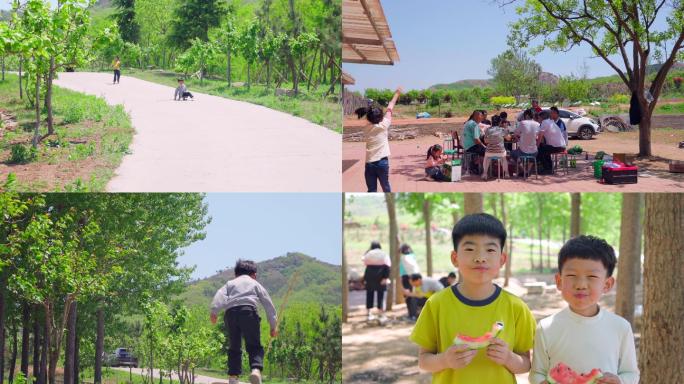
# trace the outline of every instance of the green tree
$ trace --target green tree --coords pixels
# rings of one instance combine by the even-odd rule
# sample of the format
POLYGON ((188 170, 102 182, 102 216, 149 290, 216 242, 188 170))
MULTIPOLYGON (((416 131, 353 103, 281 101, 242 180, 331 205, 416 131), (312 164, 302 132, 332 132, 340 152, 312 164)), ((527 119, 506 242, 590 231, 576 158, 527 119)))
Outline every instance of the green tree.
POLYGON ((135 12, 135 0, 113 0, 113 3, 117 9, 117 11, 114 15, 121 38, 126 42, 137 43, 139 38, 139 26, 136 21, 135 12))
POLYGON ((168 36, 172 23, 172 13, 168 10, 173 9, 176 0, 137 0, 134 7, 135 13, 135 21, 139 28, 139 40, 142 46, 149 48, 161 58, 158 63, 161 67, 165 67, 167 62, 167 46, 168 36))
POLYGON ((202 84, 207 71, 208 66, 212 59, 217 55, 218 51, 213 42, 206 42, 196 38, 194 39, 190 48, 180 56, 176 62, 177 69, 185 73, 197 71, 200 80, 200 84, 202 84))
POLYGON ((247 63, 247 87, 251 87, 251 80, 250 71, 251 65, 257 60, 259 53, 259 33, 260 27, 258 21, 253 19, 244 26, 240 32, 239 37, 239 45, 240 51, 247 63))
POLYGON ((524 51, 517 49, 509 49, 491 60, 491 67, 488 71, 488 75, 492 76, 492 80, 498 91, 506 95, 514 95, 517 103, 522 95, 532 95, 536 93, 539 83, 539 76, 541 72, 541 66, 528 56, 524 51))
POLYGON ((616 72, 629 91, 637 97, 642 114, 639 130, 639 156, 651 157, 651 118, 670 70, 681 55, 684 44, 684 2, 678 1, 634 0, 585 2, 550 0, 523 0, 518 8, 520 19, 512 24, 509 44, 523 48, 540 37, 541 43, 537 50, 549 49, 558 52, 566 52, 579 45, 587 45, 616 72), (653 52, 661 50, 666 44, 669 51, 649 86, 648 64, 653 52), (664 23, 655 23, 660 18, 664 23))
POLYGON ((174 11, 174 17, 173 26, 170 36, 170 41, 177 47, 183 49, 189 48, 195 38, 204 42, 208 41, 208 36, 210 28, 219 26, 222 17, 226 14, 227 10, 224 2, 220 0, 180 0, 174 11))

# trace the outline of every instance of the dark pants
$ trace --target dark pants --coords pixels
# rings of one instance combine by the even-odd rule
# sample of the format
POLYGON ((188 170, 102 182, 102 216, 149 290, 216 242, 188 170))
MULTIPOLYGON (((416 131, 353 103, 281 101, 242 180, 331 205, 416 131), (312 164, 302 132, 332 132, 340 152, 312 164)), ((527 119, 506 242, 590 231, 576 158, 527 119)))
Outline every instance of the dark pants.
POLYGON ((425 169, 427 175, 431 178, 436 181, 450 181, 443 172, 441 167, 437 166, 429 168, 425 169))
POLYGON ((555 147, 545 144, 540 144, 538 155, 542 165, 544 172, 550 172, 553 170, 553 166, 551 156, 554 153, 559 153, 564 151, 566 149, 563 147, 555 147))
POLYGON ((402 275, 401 277, 402 283, 402 287, 407 290, 412 291, 412 287, 413 288, 410 283, 410 276, 408 275, 402 275))
POLYGON ((264 350, 260 342, 260 318, 255 308, 250 306, 238 306, 226 310, 224 317, 224 322, 225 326, 228 331, 229 344, 228 353, 228 375, 239 376, 242 372, 242 340, 244 337, 247 352, 249 356, 249 364, 251 369, 256 369, 263 370, 263 366, 264 350))
POLYGON ((475 145, 472 146, 465 151, 468 153, 473 153, 477 155, 468 166, 471 173, 475 174, 479 174, 479 167, 478 162, 479 158, 484 157, 486 150, 486 148, 481 145, 475 145))
POLYGON ((193 95, 189 92, 183 92, 182 96, 183 100, 186 100, 188 96, 189 97, 192 99, 194 99, 193 95))
POLYGON ((383 309, 383 302, 384 298, 385 288, 375 289, 370 289, 366 288, 366 309, 372 309, 373 305, 374 292, 377 297, 377 308, 381 310, 383 309))
POLYGON ((389 181, 389 162, 387 156, 377 161, 366 163, 365 168, 365 179, 368 191, 369 192, 377 192, 377 181, 379 180, 383 192, 391 193, 391 189, 389 181))
POLYGON ((114 73, 114 83, 120 83, 120 70, 116 70, 115 68, 114 73))
POLYGON ((406 301, 407 303, 407 307, 409 315, 409 317, 417 317, 418 312, 418 308, 424 306, 427 300, 427 298, 426 298, 407 297, 406 301))

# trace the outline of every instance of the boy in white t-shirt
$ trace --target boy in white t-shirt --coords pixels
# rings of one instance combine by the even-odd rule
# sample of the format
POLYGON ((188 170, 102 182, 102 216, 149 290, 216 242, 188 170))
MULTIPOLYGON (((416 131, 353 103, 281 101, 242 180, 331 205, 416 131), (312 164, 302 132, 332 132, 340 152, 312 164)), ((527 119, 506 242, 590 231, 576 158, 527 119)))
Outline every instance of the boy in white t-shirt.
POLYGON ((547 383, 548 372, 559 363, 563 363, 578 373, 587 373, 596 368, 601 369, 603 376, 598 383, 604 384, 638 384, 639 378, 633 333, 630 324, 624 319, 599 307, 598 302, 602 295, 610 291, 615 283, 612 273, 615 267, 616 261, 614 250, 605 240, 592 236, 581 235, 566 242, 559 252, 558 263, 559 271, 556 275, 556 283, 569 307, 539 322, 535 336, 534 350, 529 380, 533 384, 547 383))

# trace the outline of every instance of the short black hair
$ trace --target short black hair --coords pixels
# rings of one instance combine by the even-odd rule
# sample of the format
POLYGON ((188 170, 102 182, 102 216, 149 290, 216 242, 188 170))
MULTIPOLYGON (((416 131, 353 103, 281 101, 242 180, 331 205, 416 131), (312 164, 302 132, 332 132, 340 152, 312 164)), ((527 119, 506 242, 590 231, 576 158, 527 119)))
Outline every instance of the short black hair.
POLYGON ((236 277, 243 275, 249 275, 257 273, 257 266, 255 262, 251 260, 246 260, 238 259, 235 265, 234 271, 236 277))
POLYGON ((379 241, 372 241, 369 250, 377 249, 381 249, 381 245, 379 241))
POLYGON ((413 281, 422 280, 422 275, 419 273, 415 273, 410 275, 410 280, 413 281))
POLYGON ((459 220, 453 228, 452 235, 454 250, 456 250, 462 238, 467 235, 488 235, 499 239, 501 244, 501 249, 503 250, 507 235, 505 228, 500 220, 493 216, 485 213, 478 213, 464 216, 461 220, 459 220))
POLYGON ((448 277, 452 278, 456 278, 456 276, 455 272, 450 272, 448 275, 448 277))
POLYGON ((375 107, 370 106, 368 107, 362 107, 355 110, 355 114, 357 115, 359 120, 365 116, 370 123, 375 124, 379 124, 384 118, 382 109, 375 107))
POLYGON ((550 118, 550 114, 548 110, 541 110, 543 111, 539 112, 539 117, 544 120, 550 118))
POLYGON ((413 253, 413 251, 411 247, 407 244, 402 244, 400 248, 400 252, 403 254, 409 254, 413 253))
POLYGON ((550 110, 555 112, 558 113, 559 113, 559 111, 557 107, 556 106, 552 106, 551 108, 550 106, 550 110))
POLYGON ((507 119, 508 115, 506 111, 502 111, 499 115, 503 120, 507 119))
POLYGON ((569 259, 584 259, 600 261, 607 270, 607 277, 612 276, 617 261, 613 247, 608 244, 604 239, 595 236, 587 235, 581 235, 567 241, 560 250, 558 256, 558 269, 560 273, 565 262, 569 259))
POLYGON ((502 120, 500 116, 498 115, 493 115, 491 119, 492 126, 499 126, 502 120))

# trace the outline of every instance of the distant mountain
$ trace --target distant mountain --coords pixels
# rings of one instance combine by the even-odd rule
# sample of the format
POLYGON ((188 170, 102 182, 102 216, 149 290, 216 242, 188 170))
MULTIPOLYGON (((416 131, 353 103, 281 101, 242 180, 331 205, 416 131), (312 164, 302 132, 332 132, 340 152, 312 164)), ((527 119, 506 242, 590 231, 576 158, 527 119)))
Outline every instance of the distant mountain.
POLYGON ((443 89, 456 90, 474 88, 478 88, 487 87, 491 85, 491 80, 473 79, 468 79, 466 80, 462 80, 451 83, 445 84, 437 84, 430 87, 429 89, 443 89))
MULTIPOLYGON (((341 267, 323 262, 301 253, 294 252, 272 259, 257 263, 257 280, 266 288, 276 305, 281 302, 287 290, 288 284, 294 273, 298 271, 298 276, 287 303, 313 302, 339 306, 341 302, 341 267)), ((227 268, 210 277, 189 283, 187 289, 180 297, 190 306, 199 305, 208 307, 216 291, 235 275, 232 268, 227 268)))

